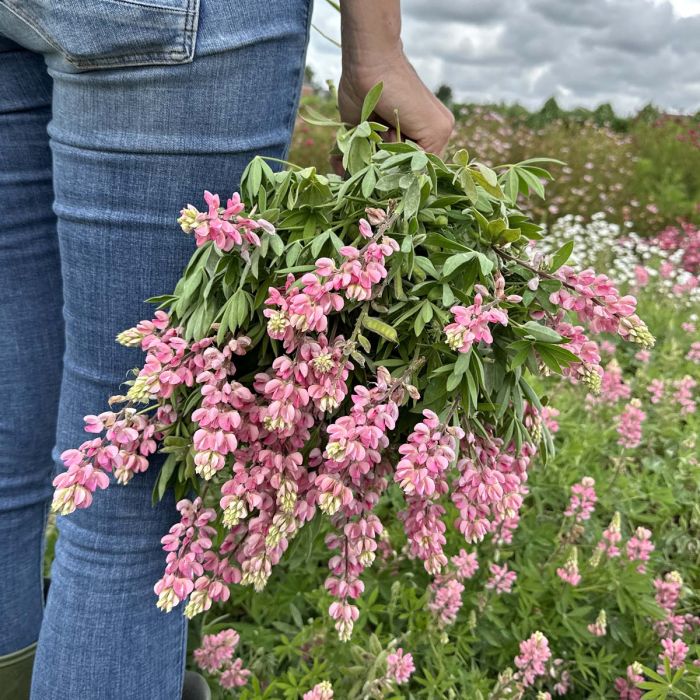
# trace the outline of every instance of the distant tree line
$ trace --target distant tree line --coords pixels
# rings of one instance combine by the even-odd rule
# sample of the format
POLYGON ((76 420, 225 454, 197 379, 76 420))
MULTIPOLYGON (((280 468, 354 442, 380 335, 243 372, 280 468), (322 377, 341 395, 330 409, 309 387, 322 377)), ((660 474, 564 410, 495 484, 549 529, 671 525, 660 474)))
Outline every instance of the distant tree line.
MULTIPOLYGON (((660 119, 672 118, 672 116, 650 103, 633 115, 625 117, 616 114, 611 104, 605 102, 594 109, 580 107, 570 110, 563 109, 553 97, 549 98, 539 110, 533 111, 519 104, 485 104, 481 105, 465 104, 455 101, 452 88, 448 85, 442 83, 435 93, 440 100, 457 114, 464 115, 465 110, 487 107, 504 116, 524 123, 531 128, 538 128, 554 121, 559 121, 575 123, 592 122, 599 126, 606 126, 618 132, 627 132, 634 123, 655 123, 660 119)), ((692 118, 700 124, 700 110, 692 118)))

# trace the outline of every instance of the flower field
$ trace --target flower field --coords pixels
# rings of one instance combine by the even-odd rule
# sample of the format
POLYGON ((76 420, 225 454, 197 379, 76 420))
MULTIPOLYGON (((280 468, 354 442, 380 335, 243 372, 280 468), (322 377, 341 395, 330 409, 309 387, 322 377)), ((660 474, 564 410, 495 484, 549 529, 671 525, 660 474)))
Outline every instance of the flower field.
POLYGON ((90 439, 61 455, 66 468, 55 480, 53 510, 68 517, 108 489, 127 487, 160 448, 165 454, 154 496, 174 488, 181 517, 163 537, 164 572, 153 588, 162 614, 185 614, 190 620, 190 666, 206 674, 215 698, 334 700, 385 698, 504 700, 700 698, 700 228, 700 148, 697 119, 643 112, 625 121, 606 111, 564 113, 552 102, 535 115, 516 108, 454 107, 458 127, 445 159, 406 143, 384 143, 385 126, 371 119, 380 84, 367 94, 359 126, 337 124, 327 98, 310 96, 295 135, 288 170, 275 171, 260 157, 250 162, 237 193, 224 201, 207 191, 202 212, 190 203, 177 221, 197 247, 178 285, 154 300, 156 316, 120 333, 119 343, 144 350, 145 360, 107 411, 84 417, 90 439), (333 143, 348 177, 324 175, 333 143))
MULTIPOLYGON (((653 691, 636 688, 637 682, 648 681, 659 693, 645 697, 700 698, 697 661, 700 650, 700 484, 698 388, 700 381, 700 342, 697 296, 668 282, 680 274, 674 255, 652 246, 639 252, 649 279, 636 288, 642 312, 658 342, 650 353, 609 341, 603 344, 605 374, 599 396, 592 396, 580 385, 554 388, 544 418, 555 434, 556 456, 548 465, 534 468, 516 532, 502 541, 469 548, 457 534, 447 540, 454 554, 452 575, 436 586, 403 549, 401 530, 389 531, 380 543, 378 560, 368 577, 351 643, 339 642, 325 611, 327 606, 325 550, 320 532, 303 532, 263 595, 244 588, 223 608, 208 613, 201 633, 207 635, 233 625, 245 641, 236 650, 251 673, 239 698, 326 698, 318 685, 331 681, 336 698, 598 698, 638 699, 653 691), (523 668, 533 681, 526 688, 512 679, 523 668), (399 669, 395 656, 398 648, 413 658, 399 669), (664 265, 673 275, 658 273, 664 265)), ((600 269, 614 266, 620 231, 599 219, 593 225, 598 234, 594 254, 600 269)), ((558 225, 558 236, 580 236, 580 224, 558 225)), ((193 632, 191 644, 199 646, 199 636, 193 632)))
MULTIPOLYGON (((340 641, 326 612, 331 599, 324 587, 327 571, 323 527, 302 530, 261 595, 245 588, 191 626, 195 666, 207 670, 216 697, 265 698, 470 698, 488 700, 504 698, 700 698, 700 484, 698 386, 700 379, 700 234, 696 226, 700 218, 700 152, 697 121, 661 117, 631 122, 616 132, 608 125, 554 119, 531 127, 523 117, 478 107, 460 108, 454 146, 468 148, 489 164, 517 161, 535 153, 562 159, 567 165, 551 166, 556 181, 548 185, 546 202, 532 201, 532 217, 547 224, 547 234, 537 248, 552 255, 570 240, 576 243, 569 265, 606 273, 639 299, 639 311, 657 341, 652 351, 629 345, 610 335, 600 343, 604 372, 598 396, 581 384, 541 381, 548 400, 541 418, 554 435, 556 457, 532 468, 518 526, 480 544, 466 545, 459 532, 448 529, 446 550, 452 553, 448 572, 437 581, 416 565, 400 527, 388 527, 379 540, 374 567, 366 573, 351 641, 340 641), (225 691, 227 669, 245 667, 239 688, 225 691)), ((326 129, 299 122, 290 160, 324 170, 333 135, 326 129)), ((379 514, 402 506, 391 491, 379 514)), ((309 98, 316 110, 327 111, 325 103, 309 98)))

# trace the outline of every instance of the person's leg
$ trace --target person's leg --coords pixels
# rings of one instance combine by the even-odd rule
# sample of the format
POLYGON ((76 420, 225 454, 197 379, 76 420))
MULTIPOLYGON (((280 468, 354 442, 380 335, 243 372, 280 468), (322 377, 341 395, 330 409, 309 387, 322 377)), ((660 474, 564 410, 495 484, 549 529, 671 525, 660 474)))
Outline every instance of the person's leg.
MULTIPOLYGON (((227 195, 237 187, 242 168, 255 153, 284 156, 293 123, 302 74, 308 27, 308 0, 202 0, 194 62, 179 65, 106 68, 77 73, 60 55, 47 52, 49 71, 54 80, 53 117, 48 128, 54 160, 54 185, 65 299, 66 347, 55 456, 83 442, 82 415, 104 410, 107 396, 117 393, 128 369, 140 363, 140 352, 115 345, 115 334, 154 312, 142 299, 171 290, 192 251, 192 240, 180 232, 175 220, 182 205, 200 202, 204 188, 227 195)), ((96 495, 92 507, 58 519, 60 532, 35 667, 32 696, 36 700, 56 698, 176 700, 182 683, 186 625, 179 609, 167 615, 157 610, 152 588, 165 566, 159 540, 175 519, 172 497, 152 509, 149 496, 160 460, 154 459, 148 472, 124 487, 114 485, 96 495)))
POLYGON ((63 349, 62 290, 55 217, 52 210, 51 158, 46 127, 51 114, 52 79, 47 75, 43 59, 0 35, 0 209, 2 220, 0 227, 0 383, 2 402, 0 413, 0 697, 26 698, 22 690, 31 676, 31 648, 39 636, 43 607, 42 574, 42 545, 47 503, 51 493, 51 449, 54 443, 63 349))

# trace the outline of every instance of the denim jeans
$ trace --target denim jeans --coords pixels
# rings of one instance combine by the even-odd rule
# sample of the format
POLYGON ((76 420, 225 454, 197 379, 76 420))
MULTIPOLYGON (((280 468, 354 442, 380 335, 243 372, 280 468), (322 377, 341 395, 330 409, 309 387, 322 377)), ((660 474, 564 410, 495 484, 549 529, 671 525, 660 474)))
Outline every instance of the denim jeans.
POLYGON ((193 241, 179 230, 176 219, 184 204, 200 204, 204 188, 227 195, 237 187, 242 169, 254 154, 284 157, 293 127, 304 65, 312 0, 0 0, 0 513, 0 656, 38 642, 32 690, 34 700, 177 700, 181 693, 187 630, 184 617, 177 610, 167 615, 156 609, 153 587, 165 563, 159 540, 177 518, 171 496, 152 507, 151 493, 160 459, 128 485, 97 493, 92 507, 58 519, 59 534, 45 610, 42 591, 42 542, 52 477, 62 451, 84 442, 82 415, 100 412, 141 357, 140 351, 117 346, 114 335, 154 311, 142 300, 171 290, 193 250, 193 241))

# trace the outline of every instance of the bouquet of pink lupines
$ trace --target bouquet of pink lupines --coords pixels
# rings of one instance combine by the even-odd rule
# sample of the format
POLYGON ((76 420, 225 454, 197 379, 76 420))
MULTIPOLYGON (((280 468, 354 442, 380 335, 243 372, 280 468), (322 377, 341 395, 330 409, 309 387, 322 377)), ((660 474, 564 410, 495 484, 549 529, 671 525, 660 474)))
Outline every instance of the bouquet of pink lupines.
MULTIPOLYGON (((528 468, 539 451, 545 460, 552 450, 543 401, 530 377, 551 372, 599 390, 602 373, 596 333, 614 333, 647 349, 654 338, 635 313, 635 298, 621 295, 607 276, 566 267, 572 244, 547 257, 536 252, 541 229, 517 209, 518 197, 542 194, 547 174, 537 159, 491 169, 469 158, 463 149, 449 163, 409 142, 383 143, 384 125, 369 120, 382 86, 375 87, 366 98, 361 124, 353 128, 335 123, 347 179, 293 166, 276 173, 262 157, 252 160, 242 178, 241 191, 222 204, 218 196, 207 192, 204 212, 189 204, 178 220, 184 232, 193 235, 198 247, 173 293, 151 300, 160 305, 153 317, 118 335, 122 344, 142 347, 146 361, 128 382, 127 395, 111 397, 108 403, 122 408, 86 417, 86 431, 100 435, 62 454, 67 470, 55 479, 54 511, 65 514, 90 505, 95 490, 110 487, 109 472, 123 485, 148 468, 148 457, 159 450, 167 454, 156 485, 155 498, 174 488, 181 518, 161 540, 167 554, 164 575, 155 585, 158 606, 167 612, 182 602, 189 618, 228 598, 234 583, 262 589, 298 531, 313 519, 324 519, 330 572, 325 585, 333 599, 329 611, 341 639, 349 639, 360 609, 353 603, 363 592, 362 575, 380 551, 383 528, 375 507, 390 489, 401 493, 404 505, 394 514, 405 530, 408 549, 439 585, 460 583, 450 569, 470 566, 445 550, 447 526, 454 526, 470 544, 488 537, 508 542, 527 491, 528 468)), ((496 566, 493 587, 508 586, 508 571, 496 566)))

